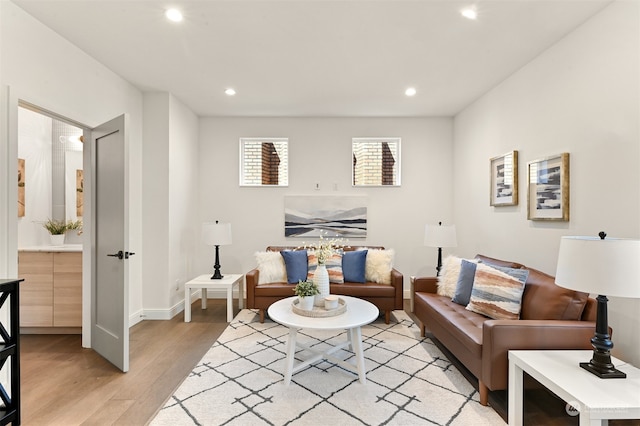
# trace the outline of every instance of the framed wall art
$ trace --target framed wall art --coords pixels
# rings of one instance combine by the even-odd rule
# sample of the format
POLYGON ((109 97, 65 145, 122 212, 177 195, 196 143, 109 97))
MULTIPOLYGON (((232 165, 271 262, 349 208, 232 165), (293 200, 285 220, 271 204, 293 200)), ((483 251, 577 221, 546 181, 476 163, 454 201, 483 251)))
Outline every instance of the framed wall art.
POLYGON ((570 186, 569 173, 569 153, 563 153, 558 155, 528 162, 528 220, 569 221, 569 190, 570 186))
POLYGON ((490 159, 490 206, 513 206, 518 204, 518 151, 513 151, 490 159))
POLYGON ((284 196, 284 222, 285 237, 318 237, 322 235, 326 237, 365 238, 367 234, 367 197, 361 196, 284 196))

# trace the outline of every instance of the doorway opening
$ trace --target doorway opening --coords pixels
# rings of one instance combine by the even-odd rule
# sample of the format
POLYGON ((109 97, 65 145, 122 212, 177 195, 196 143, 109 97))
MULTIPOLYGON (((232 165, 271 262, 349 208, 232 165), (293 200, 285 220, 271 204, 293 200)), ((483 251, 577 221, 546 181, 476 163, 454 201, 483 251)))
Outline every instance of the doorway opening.
POLYGON ((83 251, 84 179, 83 140, 84 126, 24 102, 20 101, 18 105, 18 212, 17 231, 19 275, 25 279, 25 284, 20 289, 20 326, 22 334, 82 334, 83 290, 83 251), (64 241, 55 240, 49 231, 60 234, 64 241))

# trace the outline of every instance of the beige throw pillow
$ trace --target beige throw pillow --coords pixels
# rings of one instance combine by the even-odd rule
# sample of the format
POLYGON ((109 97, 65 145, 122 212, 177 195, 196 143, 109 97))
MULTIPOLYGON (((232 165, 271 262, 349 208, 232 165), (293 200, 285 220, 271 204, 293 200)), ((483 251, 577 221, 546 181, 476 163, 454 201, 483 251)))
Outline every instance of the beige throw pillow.
POLYGON ((461 258, 449 254, 443 261, 438 282, 437 294, 451 298, 454 297, 460 271, 461 267, 461 258))
POLYGON ((393 249, 385 250, 381 250, 369 249, 366 257, 365 270, 365 277, 366 281, 382 284, 391 284, 391 271, 393 267, 393 262, 395 253, 393 249))
POLYGON ((266 251, 264 252, 256 252, 255 256, 257 263, 257 267, 259 271, 259 278, 258 285, 262 284, 278 282, 286 282, 287 280, 285 263, 283 258, 279 251, 266 251))

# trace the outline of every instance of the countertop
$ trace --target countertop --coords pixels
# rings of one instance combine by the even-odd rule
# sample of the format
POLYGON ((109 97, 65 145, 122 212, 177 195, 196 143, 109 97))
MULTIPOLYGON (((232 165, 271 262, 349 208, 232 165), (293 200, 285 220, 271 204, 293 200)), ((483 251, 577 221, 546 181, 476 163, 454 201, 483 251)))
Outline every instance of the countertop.
POLYGON ((56 246, 50 245, 34 246, 20 247, 17 251, 42 252, 82 252, 82 244, 63 244, 65 245, 56 246))

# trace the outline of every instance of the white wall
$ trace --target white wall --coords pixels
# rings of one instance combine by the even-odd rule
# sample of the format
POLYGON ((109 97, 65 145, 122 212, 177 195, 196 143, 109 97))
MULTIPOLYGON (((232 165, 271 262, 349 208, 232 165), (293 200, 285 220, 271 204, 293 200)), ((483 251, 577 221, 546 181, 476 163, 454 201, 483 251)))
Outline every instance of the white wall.
POLYGON ((198 118, 183 104, 169 93, 145 93, 144 98, 144 113, 143 210, 144 257, 143 264, 144 312, 139 313, 150 319, 169 319, 183 308, 184 283, 192 278, 190 265, 194 257, 197 221, 197 192, 199 187, 197 177, 198 118))
MULTIPOLYGON (((460 255, 472 256, 477 253, 517 261, 554 275, 560 239, 564 235, 595 235, 603 229, 612 237, 640 237, 640 141, 639 121, 640 69, 639 64, 640 42, 639 7, 637 2, 618 1, 612 4, 455 117, 454 182, 454 202, 460 255), (556 154, 570 152, 570 222, 543 222, 527 220, 527 162, 556 154), (514 207, 489 207, 489 158, 514 150, 519 150, 520 204, 514 207)), ((609 321, 614 330, 614 353, 640 367, 640 321, 636 313, 640 310, 640 300, 618 300, 609 302, 609 321)))
MULTIPOLYGON (((437 251, 423 246, 424 224, 440 221, 450 223, 452 219, 452 120, 447 118, 201 118, 199 140, 199 222, 218 220, 232 223, 233 245, 220 247, 221 272, 246 272, 255 267, 254 253, 276 244, 300 245, 303 238, 284 238, 284 195, 368 195, 368 235, 366 239, 351 239, 350 244, 382 245, 396 250, 396 267, 405 275, 405 289, 409 289, 409 275, 434 275, 437 251), (356 137, 401 137, 402 187, 355 188, 351 186, 351 138, 356 137), (289 137, 289 188, 239 187, 239 137, 289 137), (320 186, 319 190, 314 189, 317 182, 320 186)), ((199 243, 193 275, 212 272, 214 260, 213 249, 199 243)))
MULTIPOLYGON (((139 251, 142 241, 141 218, 142 94, 133 86, 29 15, 10 1, 0 1, 0 84, 2 88, 3 122, 8 123, 0 135, 0 169, 8 170, 9 176, 15 176, 17 148, 13 152, 11 146, 17 146, 16 134, 17 120, 10 119, 18 113, 3 108, 16 97, 90 127, 96 126, 123 113, 128 113, 130 118, 128 155, 130 164, 129 177, 131 184, 128 189, 130 212, 130 230, 128 251, 139 251)), ((0 234, 0 276, 17 276, 17 218, 15 212, 16 198, 14 186, 4 187, 10 180, 3 179, 0 200, 8 200, 0 208, 9 210, 2 215, 3 228, 8 230, 0 234)), ((133 257, 130 264, 130 306, 132 313, 142 308, 141 267, 140 257, 133 257)))
POLYGON ((200 188, 198 170, 199 142, 198 138, 199 124, 198 117, 188 108, 176 98, 172 96, 170 104, 170 144, 169 151, 170 159, 168 172, 169 176, 169 269, 167 290, 169 298, 169 305, 174 311, 183 309, 184 283, 193 278, 192 264, 200 239, 200 224, 198 220, 198 196, 200 188))

